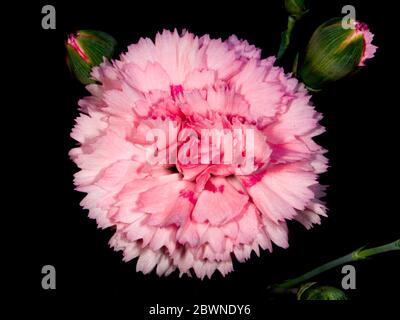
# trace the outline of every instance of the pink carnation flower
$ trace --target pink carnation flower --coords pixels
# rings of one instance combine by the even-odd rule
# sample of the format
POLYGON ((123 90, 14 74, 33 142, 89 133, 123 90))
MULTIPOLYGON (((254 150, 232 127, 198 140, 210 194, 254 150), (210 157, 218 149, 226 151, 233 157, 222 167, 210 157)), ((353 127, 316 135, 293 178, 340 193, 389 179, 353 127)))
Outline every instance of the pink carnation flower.
POLYGON ((70 156, 81 170, 74 176, 77 190, 87 193, 81 204, 102 228, 113 226, 117 228, 109 244, 115 249, 123 251, 125 262, 138 257, 136 269, 146 274, 154 269, 158 275, 167 275, 177 269, 182 274, 195 274, 198 278, 209 277, 217 270, 224 275, 233 269, 232 258, 242 262, 249 258, 253 250, 258 256, 260 248, 272 251, 272 242, 283 248, 288 247, 287 220, 297 220, 308 229, 325 215, 326 209, 319 199, 324 193, 317 181, 318 175, 326 170, 327 164, 323 149, 311 139, 325 130, 317 123, 321 118, 310 103, 310 97, 302 84, 273 65, 276 58, 261 59, 259 49, 232 35, 228 40, 212 39, 207 35, 199 38, 188 32, 182 33, 165 31, 156 36, 155 42, 149 39, 141 39, 117 60, 104 63, 93 70, 92 75, 99 83, 87 87, 92 95, 80 100, 81 113, 71 134, 80 145, 70 151, 70 156), (208 152, 198 138, 189 137, 186 128, 198 134, 202 129, 219 129, 226 135, 233 133, 235 139, 232 148, 237 154, 252 155, 253 166, 245 172, 240 168, 243 163, 216 163, 212 161, 184 162, 188 144, 198 146, 200 155, 208 152), (155 129, 168 130, 173 122, 176 133, 165 144, 155 138, 149 140, 148 132, 155 129), (178 154, 175 164, 149 161, 148 154, 178 154), (238 132, 247 138, 251 133, 253 140, 244 147, 236 140, 238 132))

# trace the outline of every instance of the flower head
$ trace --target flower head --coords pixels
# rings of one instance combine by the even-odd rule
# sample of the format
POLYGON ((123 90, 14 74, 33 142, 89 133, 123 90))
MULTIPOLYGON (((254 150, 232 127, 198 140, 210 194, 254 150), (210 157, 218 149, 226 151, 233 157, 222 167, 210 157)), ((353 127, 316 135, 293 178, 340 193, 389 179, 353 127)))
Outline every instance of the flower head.
POLYGON ((377 47, 372 44, 373 35, 369 30, 367 24, 351 20, 346 29, 343 25, 342 18, 334 18, 324 23, 315 30, 308 44, 305 55, 301 62, 298 71, 299 78, 311 89, 318 90, 326 83, 336 81, 350 74, 364 65, 366 60, 374 57, 377 47))
POLYGON ((105 62, 92 70, 92 77, 99 83, 86 86, 92 95, 80 100, 81 113, 70 135, 81 144, 70 151, 70 155, 81 170, 74 176, 77 190, 88 193, 81 204, 97 222, 100 227, 116 226, 116 231, 109 244, 116 250, 121 250, 126 261, 138 257, 136 270, 147 273, 154 269, 160 275, 168 275, 177 268, 181 274, 193 273, 200 278, 209 277, 217 270, 224 275, 233 269, 232 262, 233 257, 242 262, 249 258, 253 250, 258 256, 260 248, 272 251, 272 243, 284 248, 288 246, 287 220, 297 220, 307 227, 320 222, 320 216, 325 214, 325 208, 319 199, 324 193, 316 178, 327 168, 323 149, 312 140, 325 130, 317 123, 321 118, 310 103, 310 97, 302 84, 273 65, 276 58, 261 59, 259 49, 232 35, 227 41, 212 39, 207 35, 198 38, 189 32, 182 33, 165 31, 154 39, 141 39, 117 60, 105 62))

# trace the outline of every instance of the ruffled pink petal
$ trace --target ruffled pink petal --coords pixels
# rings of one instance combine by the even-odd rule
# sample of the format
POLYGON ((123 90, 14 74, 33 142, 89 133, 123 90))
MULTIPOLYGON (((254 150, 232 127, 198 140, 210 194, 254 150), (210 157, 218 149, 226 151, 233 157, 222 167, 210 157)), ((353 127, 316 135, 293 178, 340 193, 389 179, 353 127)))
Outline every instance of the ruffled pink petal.
POLYGON ((200 223, 207 222, 213 225, 221 225, 239 215, 248 201, 248 196, 238 193, 225 179, 216 177, 210 179, 206 184, 204 189, 200 194, 193 211, 192 216, 195 221, 200 223))

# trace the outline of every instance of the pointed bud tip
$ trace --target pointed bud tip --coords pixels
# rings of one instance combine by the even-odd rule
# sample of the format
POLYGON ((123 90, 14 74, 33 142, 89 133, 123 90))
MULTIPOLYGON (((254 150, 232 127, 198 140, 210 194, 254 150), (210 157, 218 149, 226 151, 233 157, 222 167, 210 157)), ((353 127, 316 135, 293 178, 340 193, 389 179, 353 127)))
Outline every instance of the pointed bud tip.
POLYGON ((69 34, 65 43, 67 51, 67 63, 71 71, 81 83, 86 84, 92 83, 95 81, 90 77, 91 70, 93 67, 98 65, 103 62, 104 58, 108 59, 112 57, 116 44, 116 42, 114 38, 106 33, 101 31, 91 30, 82 30, 69 34))
POLYGON ((81 47, 78 42, 79 32, 75 33, 77 34, 70 33, 67 39, 66 45, 71 47, 85 62, 90 63, 90 62, 89 58, 81 47))

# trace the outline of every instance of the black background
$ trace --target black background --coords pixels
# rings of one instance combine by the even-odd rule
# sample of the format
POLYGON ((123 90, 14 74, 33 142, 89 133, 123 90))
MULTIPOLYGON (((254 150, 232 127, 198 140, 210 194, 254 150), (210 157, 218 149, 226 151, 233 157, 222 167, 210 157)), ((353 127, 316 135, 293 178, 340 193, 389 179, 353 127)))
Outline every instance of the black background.
MULTIPOLYGON (((16 229, 21 244, 10 247, 22 261, 18 266, 24 277, 20 287, 42 305, 64 300, 108 299, 107 309, 110 305, 126 308, 128 304, 119 305, 121 297, 127 299, 130 312, 139 319, 152 304, 228 303, 251 304, 259 315, 265 313, 263 303, 268 304, 266 286, 295 276, 364 245, 380 245, 399 238, 397 166, 396 122, 392 111, 398 106, 398 93, 392 88, 389 80, 397 65, 390 60, 391 29, 384 0, 379 5, 365 1, 312 1, 312 10, 296 30, 295 48, 302 48, 316 27, 329 18, 341 15, 342 6, 349 3, 355 6, 358 19, 367 22, 375 36, 374 42, 379 48, 374 59, 368 61, 367 66, 353 77, 331 85, 312 99, 318 111, 324 114, 323 124, 328 131, 316 140, 329 150, 330 169, 320 180, 329 186, 327 198, 329 217, 324 219, 321 225, 307 231, 297 223, 289 223, 289 248, 285 250, 275 247, 273 253, 263 252, 259 258, 254 255, 248 262, 234 265, 235 271, 225 277, 215 274, 212 279, 179 278, 177 273, 160 278, 154 274, 144 275, 135 271, 135 261, 124 263, 120 254, 107 247, 112 231, 97 229, 96 224, 78 204, 84 195, 73 190, 72 175, 78 170, 68 157, 68 152, 76 143, 68 136, 78 114, 77 101, 87 94, 83 86, 71 77, 66 66, 64 41, 69 33, 81 29, 95 29, 108 32, 118 40, 118 53, 142 37, 154 38, 155 33, 164 29, 186 29, 198 35, 209 33, 212 37, 225 39, 232 33, 261 48, 263 57, 276 54, 281 34, 286 24, 286 13, 280 0, 257 2, 227 3, 196 1, 164 1, 162 5, 152 2, 124 1, 94 2, 37 2, 22 6, 24 21, 12 30, 21 46, 16 53, 24 75, 15 82, 16 95, 12 107, 18 112, 18 127, 12 129, 10 152, 19 152, 20 156, 11 157, 18 169, 17 179, 13 181, 13 211, 9 213, 23 218, 7 228, 16 229), (44 4, 55 4, 57 15, 57 30, 42 30, 41 25, 41 9, 44 4), (41 287, 41 267, 47 264, 55 265, 57 272, 57 289, 45 291, 41 287)), ((353 302, 394 299, 399 297, 393 290, 399 286, 399 255, 389 254, 355 264, 357 272, 357 289, 347 292, 353 302)), ((340 287, 341 269, 337 268, 317 279, 322 283, 340 287)))

